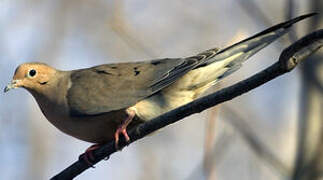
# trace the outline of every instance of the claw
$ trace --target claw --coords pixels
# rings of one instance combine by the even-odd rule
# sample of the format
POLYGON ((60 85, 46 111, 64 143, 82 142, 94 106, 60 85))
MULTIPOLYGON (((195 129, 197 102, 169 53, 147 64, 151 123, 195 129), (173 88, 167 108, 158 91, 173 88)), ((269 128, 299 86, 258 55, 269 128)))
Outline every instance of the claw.
POLYGON ((125 126, 121 126, 116 130, 115 135, 115 148, 118 149, 119 149, 118 145, 120 133, 121 134, 125 137, 125 139, 128 143, 130 140, 130 138, 128 134, 125 126))
POLYGON ((81 158, 87 163, 89 167, 95 168, 94 165, 93 160, 94 162, 95 158, 93 154, 93 151, 101 147, 101 145, 99 144, 95 144, 91 146, 87 149, 86 150, 84 153, 79 156, 79 159, 81 159, 81 158))

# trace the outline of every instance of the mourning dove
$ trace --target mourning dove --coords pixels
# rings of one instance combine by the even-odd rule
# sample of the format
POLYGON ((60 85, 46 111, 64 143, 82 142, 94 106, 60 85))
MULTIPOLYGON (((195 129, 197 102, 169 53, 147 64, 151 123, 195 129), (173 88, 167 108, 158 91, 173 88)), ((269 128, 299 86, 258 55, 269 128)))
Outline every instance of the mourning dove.
POLYGON ((12 82, 5 87, 4 92, 14 88, 22 87, 29 91, 36 100, 42 112, 53 125, 65 133, 84 141, 102 144, 114 139, 117 145, 120 133, 129 141, 126 129, 133 127, 137 124, 148 121, 162 114, 192 101, 220 80, 240 68, 243 62, 251 56, 287 32, 294 23, 313 15, 307 14, 274 26, 236 44, 221 50, 211 49, 187 58, 169 58, 147 61, 99 65, 94 67, 69 71, 61 71, 42 63, 25 63, 16 68, 12 82))

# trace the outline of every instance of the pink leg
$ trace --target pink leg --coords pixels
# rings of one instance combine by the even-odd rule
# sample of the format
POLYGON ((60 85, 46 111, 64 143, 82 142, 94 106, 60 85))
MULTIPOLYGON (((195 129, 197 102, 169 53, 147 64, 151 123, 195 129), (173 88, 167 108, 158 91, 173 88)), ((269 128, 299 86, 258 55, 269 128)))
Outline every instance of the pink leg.
POLYGON ((85 152, 79 156, 79 158, 83 158, 87 164, 91 167, 94 167, 92 162, 90 162, 95 160, 95 159, 93 155, 93 151, 101 147, 101 144, 95 144, 93 145, 88 148, 87 148, 85 152))
POLYGON ((118 147, 119 137, 120 133, 121 135, 122 133, 125 138, 127 142, 131 140, 130 139, 127 133, 127 130, 126 129, 130 122, 131 122, 135 115, 135 111, 130 108, 129 107, 126 111, 128 115, 128 116, 122 123, 116 131, 115 134, 115 143, 116 149, 120 149, 118 147))

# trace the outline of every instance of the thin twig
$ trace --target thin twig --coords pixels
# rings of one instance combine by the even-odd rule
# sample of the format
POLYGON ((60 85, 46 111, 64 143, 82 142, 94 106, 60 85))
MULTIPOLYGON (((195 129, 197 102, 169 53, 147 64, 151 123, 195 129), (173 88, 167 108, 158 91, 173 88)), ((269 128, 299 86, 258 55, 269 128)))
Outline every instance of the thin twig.
MULTIPOLYGON (((192 114, 201 112, 204 110, 224 102, 230 100, 247 92, 277 77, 290 71, 295 68, 297 64, 319 49, 323 44, 323 29, 312 33, 299 40, 284 50, 281 54, 278 62, 275 63, 269 67, 247 79, 209 95, 198 99, 190 103, 175 109, 160 116, 152 120, 137 126, 137 127, 130 131, 129 135, 131 139, 130 144, 135 141, 136 141, 157 130, 174 123, 192 114)), ((53 180, 72 179, 89 168, 88 164, 81 158, 70 166, 52 178, 53 180)), ((116 152, 114 140, 112 141, 93 152, 94 158, 94 164, 116 152)), ((119 142, 119 147, 125 147, 127 144, 123 137, 119 142)))
MULTIPOLYGON (((295 0, 288 0, 286 3, 286 9, 289 9, 286 12, 285 16, 287 19, 291 17, 295 17, 294 16, 296 9, 296 5, 295 0)), ((290 41, 292 42, 297 40, 297 37, 295 29, 291 29, 291 30, 288 35, 290 41)))
MULTIPOLYGON (((239 0, 238 3, 241 7, 251 19, 261 25, 261 24, 265 26, 270 26, 273 24, 266 14, 265 13, 260 7, 257 3, 251 0, 239 0)), ((280 50, 282 46, 288 43, 285 38, 277 39, 279 40, 277 41, 281 43, 274 46, 279 50, 280 50)), ((297 40, 296 38, 295 41, 297 40)), ((315 12, 314 10, 313 12, 315 12)))
POLYGON ((206 177, 206 180, 215 179, 215 175, 214 166, 215 164, 214 159, 216 158, 211 158, 214 154, 214 148, 215 148, 213 144, 214 144, 216 138, 215 131, 215 126, 217 121, 218 113, 218 107, 211 108, 210 110, 208 118, 206 122, 205 141, 204 148, 203 167, 204 173, 206 177))

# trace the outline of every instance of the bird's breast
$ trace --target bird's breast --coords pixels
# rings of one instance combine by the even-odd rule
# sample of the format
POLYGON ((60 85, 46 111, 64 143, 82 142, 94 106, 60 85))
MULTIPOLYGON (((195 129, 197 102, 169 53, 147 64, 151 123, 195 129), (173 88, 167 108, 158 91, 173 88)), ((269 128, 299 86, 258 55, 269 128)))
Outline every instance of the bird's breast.
POLYGON ((71 116, 68 110, 68 106, 63 99, 61 102, 56 99, 54 101, 38 94, 34 94, 32 93, 36 100, 42 112, 48 121, 61 131, 69 135, 84 141, 95 143, 103 143, 108 141, 113 140, 115 131, 123 120, 128 116, 124 110, 114 111, 104 113, 97 115, 71 116))

